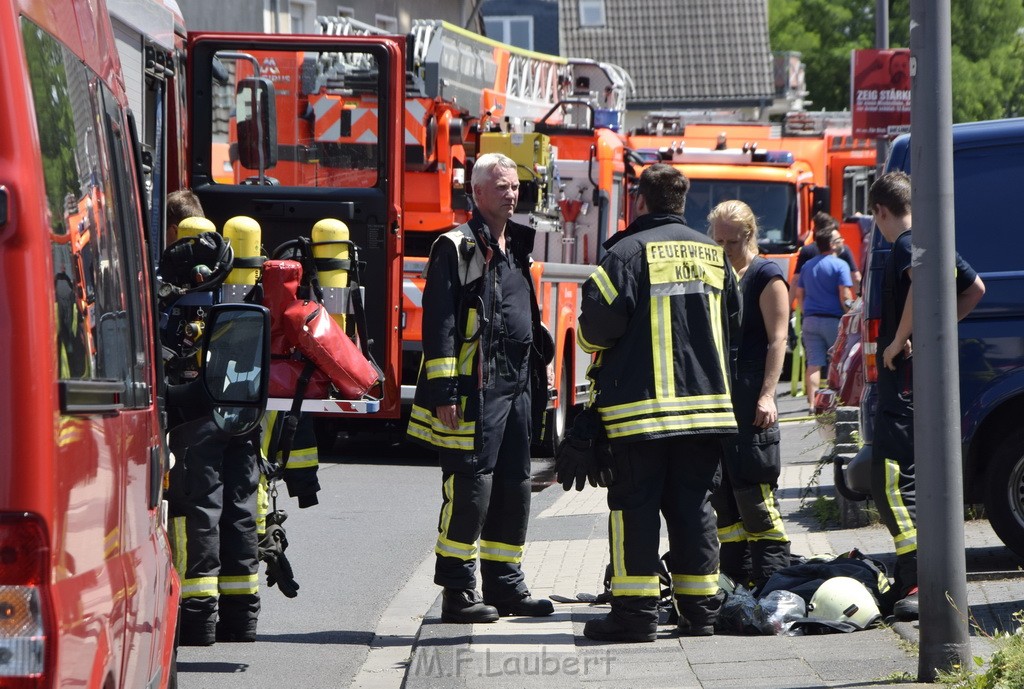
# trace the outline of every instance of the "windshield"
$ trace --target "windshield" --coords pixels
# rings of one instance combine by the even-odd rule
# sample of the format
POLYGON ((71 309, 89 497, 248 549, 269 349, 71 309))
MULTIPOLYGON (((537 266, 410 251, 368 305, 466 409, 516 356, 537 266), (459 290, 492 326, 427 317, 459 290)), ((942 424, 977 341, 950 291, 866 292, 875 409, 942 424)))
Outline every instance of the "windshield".
POLYGON ((764 253, 791 253, 799 247, 798 239, 796 195, 794 186, 786 183, 728 180, 690 179, 691 185, 686 197, 685 214, 686 224, 699 231, 707 231, 707 215, 721 201, 737 199, 749 205, 756 216, 759 228, 759 246, 764 253))

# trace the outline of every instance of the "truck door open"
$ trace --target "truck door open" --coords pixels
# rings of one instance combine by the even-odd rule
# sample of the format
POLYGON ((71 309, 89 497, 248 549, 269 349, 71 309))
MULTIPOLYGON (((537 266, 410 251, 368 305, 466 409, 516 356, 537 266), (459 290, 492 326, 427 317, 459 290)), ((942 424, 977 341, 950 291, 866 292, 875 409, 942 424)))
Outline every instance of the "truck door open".
POLYGON ((219 230, 229 218, 245 214, 260 224, 262 253, 269 257, 283 244, 311 236, 313 226, 324 218, 344 221, 364 266, 361 272, 370 353, 385 375, 384 395, 377 415, 394 419, 399 413, 401 268, 402 244, 401 228, 405 67, 403 37, 361 37, 215 34, 189 34, 190 131, 188 135, 190 185, 219 230))

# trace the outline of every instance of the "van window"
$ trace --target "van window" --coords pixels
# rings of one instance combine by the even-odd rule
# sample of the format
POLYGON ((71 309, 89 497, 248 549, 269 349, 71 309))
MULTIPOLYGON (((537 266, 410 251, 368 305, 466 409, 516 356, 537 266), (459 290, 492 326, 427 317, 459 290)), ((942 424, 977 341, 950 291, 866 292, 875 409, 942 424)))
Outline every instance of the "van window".
POLYGON ((148 358, 142 341, 141 274, 136 246, 124 244, 130 236, 137 244, 138 221, 134 193, 126 194, 122 184, 134 185, 125 161, 131 159, 120 131, 119 109, 107 106, 115 101, 102 82, 56 39, 25 18, 22 29, 34 103, 47 200, 54 271, 59 375, 62 380, 111 381, 125 384, 119 401, 126 406, 149 403, 144 392, 136 400, 136 376, 143 380, 148 358))
POLYGON ((957 250, 974 268, 984 267, 984 272, 1019 271, 1024 250, 1024 239, 1017 206, 1020 182, 1020 162, 1024 157, 1024 146, 1004 145, 997 148, 959 148, 954 154, 955 206, 955 219, 957 231, 957 250))

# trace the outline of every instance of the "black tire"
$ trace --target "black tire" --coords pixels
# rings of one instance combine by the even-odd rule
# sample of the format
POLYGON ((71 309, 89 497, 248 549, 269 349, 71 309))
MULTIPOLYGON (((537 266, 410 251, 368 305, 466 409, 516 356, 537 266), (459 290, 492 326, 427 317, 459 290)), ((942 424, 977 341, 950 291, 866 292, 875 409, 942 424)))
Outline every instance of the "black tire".
POLYGON ((553 457, 558 446, 564 439, 571 419, 570 412, 570 379, 569 360, 563 362, 562 372, 557 386, 558 398, 558 405, 547 412, 544 437, 535 449, 534 455, 542 457, 553 457))
POLYGON ((985 500, 986 511, 991 525, 1003 543, 1019 556, 1024 557, 1024 429, 1019 428, 1012 431, 1001 441, 992 457, 987 473, 985 500))

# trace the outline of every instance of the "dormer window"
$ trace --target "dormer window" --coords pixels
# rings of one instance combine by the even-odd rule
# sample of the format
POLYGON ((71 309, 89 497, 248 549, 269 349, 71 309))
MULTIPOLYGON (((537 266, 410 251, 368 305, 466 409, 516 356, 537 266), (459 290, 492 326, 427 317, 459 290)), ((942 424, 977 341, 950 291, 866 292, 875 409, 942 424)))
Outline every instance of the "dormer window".
POLYGON ((592 28, 602 28, 606 26, 606 21, 605 0, 579 0, 579 23, 581 27, 592 28))

